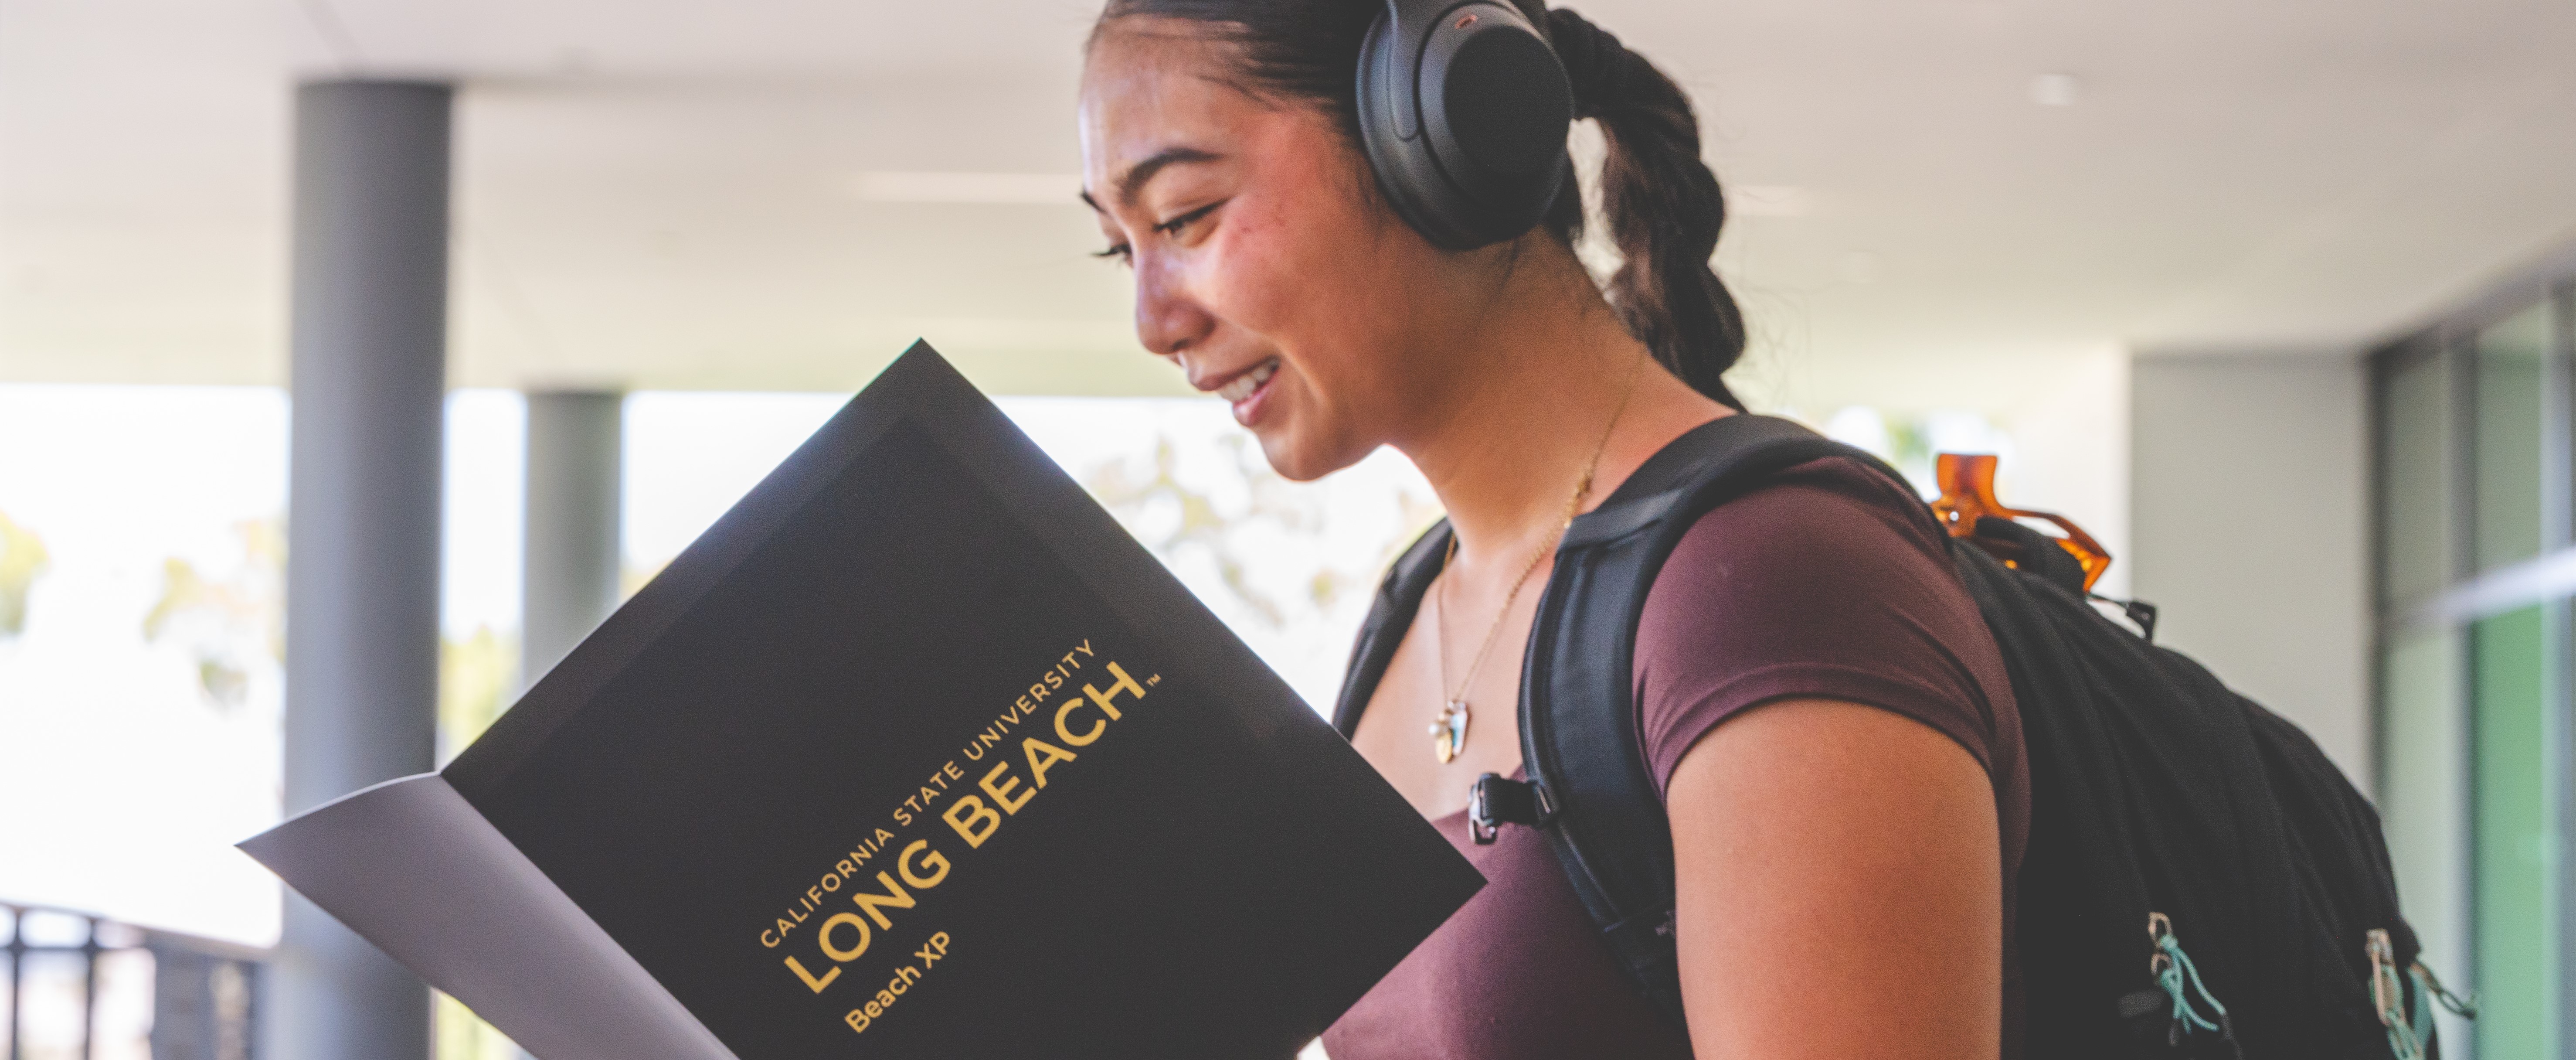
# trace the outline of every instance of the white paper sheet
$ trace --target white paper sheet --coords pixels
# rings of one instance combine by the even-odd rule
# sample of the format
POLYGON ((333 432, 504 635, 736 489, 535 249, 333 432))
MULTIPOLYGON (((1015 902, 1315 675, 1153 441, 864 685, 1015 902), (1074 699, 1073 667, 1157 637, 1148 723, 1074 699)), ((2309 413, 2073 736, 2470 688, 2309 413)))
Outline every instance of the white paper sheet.
POLYGON ((453 995, 540 1060, 737 1060, 728 1049, 437 773, 381 783, 319 807, 239 845, 306 897, 435 986, 453 995))

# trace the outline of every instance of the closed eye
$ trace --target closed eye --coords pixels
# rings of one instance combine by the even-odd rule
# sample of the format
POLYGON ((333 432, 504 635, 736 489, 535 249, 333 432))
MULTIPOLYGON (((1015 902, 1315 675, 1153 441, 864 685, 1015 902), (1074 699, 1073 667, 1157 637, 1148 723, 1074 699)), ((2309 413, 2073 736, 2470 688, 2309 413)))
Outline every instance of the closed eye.
MULTIPOLYGON (((1205 219, 1220 207, 1226 204, 1226 200, 1221 200, 1189 211, 1154 226, 1154 231, 1168 238, 1176 238, 1196 222, 1205 219)), ((1132 264, 1132 246, 1126 243, 1120 243, 1092 253, 1097 258, 1113 259, 1132 264)))
POLYGON ((1176 237, 1190 225, 1206 217, 1225 204, 1227 200, 1220 200, 1192 210, 1157 225, 1155 230, 1169 237, 1176 237))

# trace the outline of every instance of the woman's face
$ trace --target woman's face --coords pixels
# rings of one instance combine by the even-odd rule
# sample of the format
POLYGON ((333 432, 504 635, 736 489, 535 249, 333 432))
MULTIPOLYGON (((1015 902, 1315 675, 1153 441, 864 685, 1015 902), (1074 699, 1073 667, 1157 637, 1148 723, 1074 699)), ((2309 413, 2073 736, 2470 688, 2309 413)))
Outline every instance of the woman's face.
POLYGON ((1095 207, 1110 253, 1133 266, 1138 337, 1149 350, 1176 363, 1195 387, 1227 398, 1237 421, 1256 434, 1272 467, 1290 479, 1308 480, 1356 462, 1385 441, 1444 375, 1439 341, 1454 310, 1439 278, 1457 268, 1377 202, 1366 164, 1320 107, 1259 98, 1226 85, 1233 45, 1203 38, 1196 26, 1136 18, 1114 25, 1095 42, 1084 77, 1079 119, 1087 200, 1095 207))

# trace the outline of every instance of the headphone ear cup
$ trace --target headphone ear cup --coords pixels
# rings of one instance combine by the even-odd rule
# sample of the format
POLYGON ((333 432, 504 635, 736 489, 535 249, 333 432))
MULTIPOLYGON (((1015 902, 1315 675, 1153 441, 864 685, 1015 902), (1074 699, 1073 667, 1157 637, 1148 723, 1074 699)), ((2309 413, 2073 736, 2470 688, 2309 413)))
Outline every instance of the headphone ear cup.
POLYGON ((1380 190, 1400 218, 1436 245, 1457 249, 1467 236, 1447 220, 1441 197, 1446 191, 1445 181, 1432 160, 1420 127, 1421 116, 1411 63, 1400 61, 1400 33, 1390 12, 1380 12, 1364 38, 1358 69, 1357 108, 1364 149, 1380 190))
POLYGON ((1357 102, 1363 143, 1381 188, 1400 216, 1435 245, 1460 251, 1515 238, 1538 224, 1572 171, 1564 147, 1574 108, 1565 71, 1543 37, 1515 7, 1483 0, 1392 0, 1364 39, 1359 65, 1357 102))

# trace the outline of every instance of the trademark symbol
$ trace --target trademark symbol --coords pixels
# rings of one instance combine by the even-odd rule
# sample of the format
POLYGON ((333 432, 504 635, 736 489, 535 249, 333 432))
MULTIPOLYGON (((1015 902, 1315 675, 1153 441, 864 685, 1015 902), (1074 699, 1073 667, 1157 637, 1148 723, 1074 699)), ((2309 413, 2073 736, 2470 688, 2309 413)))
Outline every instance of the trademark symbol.
POLYGON ((1146 680, 1147 686, 1151 687, 1159 684, 1160 678, 1158 674, 1149 676, 1146 680))

